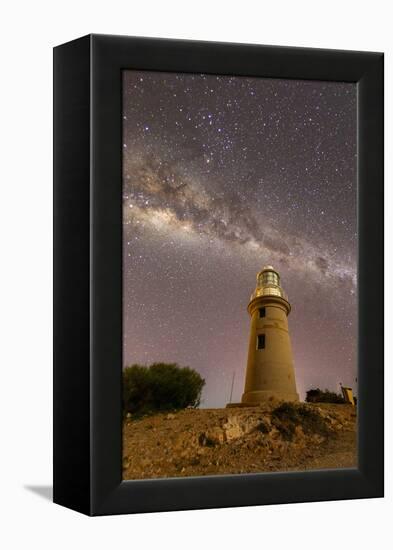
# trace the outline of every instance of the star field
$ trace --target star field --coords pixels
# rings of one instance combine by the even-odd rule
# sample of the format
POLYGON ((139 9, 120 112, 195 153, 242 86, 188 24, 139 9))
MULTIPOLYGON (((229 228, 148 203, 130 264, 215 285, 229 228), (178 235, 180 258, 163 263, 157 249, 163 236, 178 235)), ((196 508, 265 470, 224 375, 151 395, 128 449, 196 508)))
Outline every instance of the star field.
POLYGON ((123 71, 123 169, 124 277, 123 300, 124 330, 124 364, 173 361, 196 368, 206 380, 202 406, 219 407, 228 402, 232 377, 235 371, 234 401, 239 400, 243 389, 247 353, 249 322, 246 306, 255 285, 256 274, 265 264, 272 264, 278 270, 292 306, 289 322, 298 390, 302 397, 307 389, 317 386, 337 390, 339 382, 356 387, 356 326, 357 312, 356 281, 357 246, 356 217, 356 88, 354 84, 134 71, 123 71))

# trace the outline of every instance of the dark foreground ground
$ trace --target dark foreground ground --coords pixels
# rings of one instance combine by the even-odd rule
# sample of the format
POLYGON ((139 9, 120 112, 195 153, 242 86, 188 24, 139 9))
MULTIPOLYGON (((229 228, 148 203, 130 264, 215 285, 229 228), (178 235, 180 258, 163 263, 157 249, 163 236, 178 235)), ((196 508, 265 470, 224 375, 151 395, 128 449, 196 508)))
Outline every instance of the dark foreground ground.
POLYGON ((136 479, 264 472, 355 467, 357 462, 356 449, 356 409, 350 405, 332 404, 299 404, 294 406, 273 402, 259 407, 222 409, 188 409, 173 413, 158 414, 140 419, 127 418, 124 423, 123 434, 123 479, 136 479))

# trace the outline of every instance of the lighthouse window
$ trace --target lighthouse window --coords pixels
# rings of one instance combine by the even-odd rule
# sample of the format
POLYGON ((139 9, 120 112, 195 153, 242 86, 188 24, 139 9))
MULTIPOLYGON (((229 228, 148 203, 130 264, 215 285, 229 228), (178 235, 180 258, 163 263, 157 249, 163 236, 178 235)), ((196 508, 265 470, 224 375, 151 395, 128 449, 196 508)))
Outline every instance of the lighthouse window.
POLYGON ((258 334, 257 339, 257 349, 264 349, 265 347, 265 334, 258 334))
POLYGON ((278 275, 274 272, 263 272, 262 275, 262 280, 261 282, 263 286, 266 285, 274 284, 275 285, 279 285, 279 279, 278 275))
POLYGON ((262 308, 260 308, 259 311, 259 317, 262 318, 266 316, 266 308, 264 307, 262 308))

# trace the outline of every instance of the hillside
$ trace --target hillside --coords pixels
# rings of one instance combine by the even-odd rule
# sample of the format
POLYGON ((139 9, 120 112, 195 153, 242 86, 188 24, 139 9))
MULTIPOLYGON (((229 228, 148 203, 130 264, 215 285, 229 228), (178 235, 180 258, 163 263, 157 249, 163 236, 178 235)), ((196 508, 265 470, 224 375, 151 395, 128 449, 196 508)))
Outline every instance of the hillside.
POLYGON ((123 438, 123 479, 134 479, 262 472, 356 467, 356 409, 350 405, 334 404, 291 404, 272 402, 259 407, 220 409, 188 409, 173 413, 158 414, 137 419, 129 417, 124 421, 123 438))

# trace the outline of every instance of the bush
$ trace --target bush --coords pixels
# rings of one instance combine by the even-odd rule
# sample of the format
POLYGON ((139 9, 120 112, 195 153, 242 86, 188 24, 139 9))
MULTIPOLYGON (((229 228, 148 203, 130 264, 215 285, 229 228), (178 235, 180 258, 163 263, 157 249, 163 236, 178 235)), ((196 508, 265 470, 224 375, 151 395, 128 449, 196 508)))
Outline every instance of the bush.
POLYGON ((295 434, 296 426, 300 425, 305 433, 316 433, 324 435, 328 433, 327 425, 323 417, 318 412, 313 410, 306 405, 299 404, 295 404, 291 402, 284 402, 272 411, 273 426, 274 424, 285 439, 292 440, 295 434))
POLYGON ((197 408, 200 404, 201 394, 205 381, 196 371, 188 367, 181 367, 175 363, 171 364, 155 363, 150 366, 133 365, 124 369, 123 374, 123 410, 125 414, 130 413, 138 415, 147 414, 159 411, 170 411, 188 407, 197 408))
POLYGON ((306 392, 306 402, 317 403, 345 403, 344 398, 338 394, 332 391, 326 389, 323 391, 318 388, 316 389, 311 389, 306 392))

